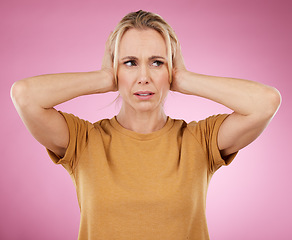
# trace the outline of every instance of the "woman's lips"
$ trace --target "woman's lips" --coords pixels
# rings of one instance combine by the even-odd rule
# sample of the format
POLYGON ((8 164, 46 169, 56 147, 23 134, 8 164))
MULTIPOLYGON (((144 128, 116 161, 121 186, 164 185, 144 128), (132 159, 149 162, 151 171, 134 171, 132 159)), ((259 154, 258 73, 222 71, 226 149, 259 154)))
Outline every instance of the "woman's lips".
POLYGON ((135 92, 134 94, 138 99, 143 100, 148 100, 152 98, 154 94, 153 92, 149 91, 137 91, 139 92, 135 92))

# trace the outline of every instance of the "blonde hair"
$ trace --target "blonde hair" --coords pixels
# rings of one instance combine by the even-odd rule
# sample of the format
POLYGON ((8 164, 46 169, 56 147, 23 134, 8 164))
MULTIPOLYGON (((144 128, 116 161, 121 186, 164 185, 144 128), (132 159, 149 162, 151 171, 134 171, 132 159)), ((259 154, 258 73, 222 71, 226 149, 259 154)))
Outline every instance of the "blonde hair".
POLYGON ((172 81, 172 77, 173 59, 175 56, 177 44, 178 42, 177 37, 174 31, 171 27, 162 17, 157 14, 140 10, 139 11, 130 13, 125 16, 118 24, 113 32, 110 37, 110 43, 115 79, 117 84, 118 52, 121 39, 124 33, 128 30, 133 28, 138 29, 144 30, 148 28, 153 29, 160 33, 164 39, 166 43, 168 60, 168 66, 169 78, 170 84, 172 81))

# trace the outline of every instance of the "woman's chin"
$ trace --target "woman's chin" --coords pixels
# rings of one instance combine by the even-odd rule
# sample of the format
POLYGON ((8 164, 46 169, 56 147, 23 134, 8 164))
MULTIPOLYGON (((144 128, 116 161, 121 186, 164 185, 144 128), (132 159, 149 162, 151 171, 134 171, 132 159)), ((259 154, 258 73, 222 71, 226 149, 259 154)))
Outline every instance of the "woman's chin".
POLYGON ((145 103, 134 104, 136 105, 132 107, 135 109, 135 112, 145 113, 149 112, 150 113, 157 112, 155 111, 161 110, 161 105, 156 103, 154 105, 153 101, 152 103, 148 102, 143 102, 145 103))

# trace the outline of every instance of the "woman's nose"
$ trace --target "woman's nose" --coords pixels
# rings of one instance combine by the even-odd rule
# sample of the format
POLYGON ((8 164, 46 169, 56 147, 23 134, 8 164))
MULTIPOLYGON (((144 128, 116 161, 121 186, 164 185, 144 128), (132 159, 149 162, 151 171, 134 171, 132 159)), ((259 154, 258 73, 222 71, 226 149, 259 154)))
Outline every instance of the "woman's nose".
POLYGON ((138 78, 138 84, 149 84, 149 72, 147 66, 141 66, 138 78))
POLYGON ((142 79, 141 77, 138 82, 138 84, 148 84, 149 83, 148 79, 144 78, 142 79))

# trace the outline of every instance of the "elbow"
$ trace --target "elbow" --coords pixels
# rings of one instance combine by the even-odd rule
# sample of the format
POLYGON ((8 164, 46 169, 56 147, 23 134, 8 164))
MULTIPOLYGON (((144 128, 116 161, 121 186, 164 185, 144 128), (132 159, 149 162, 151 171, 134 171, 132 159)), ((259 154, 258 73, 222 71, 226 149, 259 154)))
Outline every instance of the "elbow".
POLYGON ((19 80, 13 84, 10 90, 10 94, 12 101, 16 108, 17 107, 22 107, 27 105, 28 103, 29 98, 27 82, 24 80, 19 80))
POLYGON ((267 91, 266 93, 265 100, 264 100, 266 105, 265 110, 265 114, 270 120, 275 115, 279 108, 281 104, 282 98, 280 93, 276 88, 270 87, 267 91))

